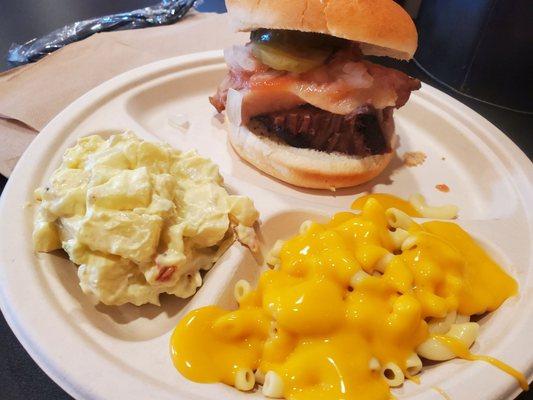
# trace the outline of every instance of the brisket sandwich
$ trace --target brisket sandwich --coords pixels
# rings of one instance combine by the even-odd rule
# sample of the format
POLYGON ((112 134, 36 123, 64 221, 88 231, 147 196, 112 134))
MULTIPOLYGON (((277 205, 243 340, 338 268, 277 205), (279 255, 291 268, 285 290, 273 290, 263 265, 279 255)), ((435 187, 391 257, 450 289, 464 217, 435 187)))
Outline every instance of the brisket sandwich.
POLYGON ((236 152, 244 159, 262 171, 281 180, 300 187, 329 189, 353 186, 374 178, 388 165, 395 148, 393 110, 406 104, 412 90, 420 89, 420 82, 399 71, 371 62, 367 56, 385 56, 408 61, 417 49, 417 33, 413 21, 401 7, 391 0, 226 0, 229 16, 238 30, 251 32, 249 44, 224 50, 229 72, 210 101, 219 113, 225 110, 230 132, 229 139, 236 152))

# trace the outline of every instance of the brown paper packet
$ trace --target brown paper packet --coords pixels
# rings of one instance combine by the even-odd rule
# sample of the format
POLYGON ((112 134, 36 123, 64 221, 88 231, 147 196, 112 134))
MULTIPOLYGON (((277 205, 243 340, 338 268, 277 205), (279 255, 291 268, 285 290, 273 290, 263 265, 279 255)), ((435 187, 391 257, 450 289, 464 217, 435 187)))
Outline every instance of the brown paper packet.
POLYGON ((0 118, 0 175, 8 176, 14 168, 18 160, 27 147, 31 142, 38 132, 26 126, 18 121, 0 118))
POLYGON ((119 74, 148 63, 167 58, 190 53, 224 48, 247 40, 248 35, 244 33, 235 33, 229 25, 227 15, 207 13, 203 14, 193 12, 181 21, 173 25, 137 30, 121 31, 96 34, 82 41, 71 44, 55 52, 36 63, 20 67, 0 74, 0 116, 5 118, 0 120, 0 172, 8 176, 22 152, 30 142, 36 132, 41 130, 52 118, 73 101, 89 90, 119 74), (28 127, 17 125, 8 120, 20 121, 28 127))

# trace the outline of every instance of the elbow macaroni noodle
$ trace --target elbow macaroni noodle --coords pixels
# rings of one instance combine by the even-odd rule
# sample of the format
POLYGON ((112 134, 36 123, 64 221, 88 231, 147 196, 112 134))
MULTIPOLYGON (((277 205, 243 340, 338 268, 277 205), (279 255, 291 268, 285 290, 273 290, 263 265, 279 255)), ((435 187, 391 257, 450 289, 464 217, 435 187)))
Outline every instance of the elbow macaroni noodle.
POLYGON ((313 221, 309 220, 305 220, 301 225, 299 229, 299 233, 301 234, 305 234, 311 227, 313 223, 313 221))
POLYGON ((453 324, 456 323, 457 316, 457 312, 455 310, 450 312, 443 318, 435 318, 431 319, 428 323, 428 330, 430 334, 444 334, 448 332, 453 324))
POLYGON ((458 207, 454 205, 432 206, 428 206, 423 196, 419 194, 415 194, 410 197, 409 201, 422 217, 428 218, 447 219, 453 219, 457 217, 458 211, 458 207))
POLYGON ((404 212, 398 209, 394 208, 388 208, 385 213, 389 226, 393 228, 399 228, 405 230, 403 231, 408 231, 411 226, 415 223, 411 217, 404 212))
POLYGON ((267 397, 272 398, 283 398, 284 388, 284 384, 282 379, 276 372, 272 371, 268 371, 265 376, 263 385, 262 389, 262 393, 267 397))
POLYGON ((265 374, 259 369, 257 369, 254 373, 256 383, 262 385, 264 384, 265 378, 265 374))
POLYGON ((391 232, 389 232, 389 234, 395 250, 400 249, 404 241, 409 237, 409 233, 405 230, 401 228, 395 228, 395 230, 391 232))
POLYGON ((390 263, 391 263, 394 258, 394 254, 388 252, 382 256, 377 262, 374 267, 374 269, 382 274, 386 272, 386 269, 390 263))
MULTIPOLYGON (((433 336, 432 336, 417 347, 417 353, 428 360, 443 361, 451 359, 456 357, 455 353, 450 348, 433 336)), ((466 322, 468 323, 452 324, 449 330, 443 335, 459 340, 466 348, 470 348, 477 336, 479 331, 479 324, 472 322, 466 322)))
POLYGON ((374 372, 376 372, 381 371, 381 367, 380 363, 378 359, 374 357, 372 357, 369 362, 369 369, 374 372))
POLYGON ((455 322, 456 324, 460 324, 468 322, 470 322, 470 316, 466 315, 457 314, 456 317, 455 322))
POLYGON ((276 337, 276 336, 278 332, 278 325, 276 321, 271 321, 269 328, 269 337, 273 338, 276 337))
POLYGON ((242 279, 238 281, 237 282, 234 287, 234 296, 238 304, 239 303, 240 304, 245 297, 252 291, 251 286, 249 282, 243 279, 242 279))
POLYGON ((401 245, 401 249, 402 251, 406 251, 413 250, 418 244, 418 237, 415 235, 411 235, 406 238, 401 245))
POLYGON ((392 362, 389 362, 384 365, 382 372, 382 376, 390 387, 396 387, 400 386, 404 383, 405 377, 403 372, 401 368, 397 364, 392 362))
POLYGON ((478 336, 479 324, 470 321, 470 316, 495 310, 509 297, 516 294, 516 282, 491 260, 466 232, 454 223, 437 221, 418 223, 410 215, 427 215, 428 210, 442 218, 456 216, 452 207, 429 207, 417 197, 412 205, 387 196, 381 197, 387 205, 385 209, 376 197, 367 197, 360 213, 339 212, 326 224, 304 221, 297 235, 285 241, 276 241, 266 261, 273 267, 262 274, 255 290, 245 280, 235 284, 235 297, 239 307, 232 312, 213 306, 194 310, 179 323, 171 339, 174 363, 179 371, 189 379, 202 382, 224 382, 246 392, 258 383, 265 397, 304 400, 308 398, 373 400, 390 398, 389 388, 400 387, 406 378, 416 380, 423 367, 422 358, 439 361, 456 357, 485 360, 516 377, 524 388, 528 386, 522 375, 505 364, 485 356, 472 355, 468 350, 478 336), (499 285, 486 286, 487 279, 476 279, 480 274, 499 285))
POLYGON ((280 254, 284 241, 282 240, 277 240, 272 248, 267 255, 266 261, 267 265, 268 265, 274 268, 278 266, 280 262, 279 254, 280 254))
POLYGON ((371 276, 368 273, 363 270, 359 270, 354 274, 350 280, 350 288, 351 286, 354 290, 355 289, 365 280, 371 276))
POLYGON ((419 356, 415 353, 414 352, 407 358, 406 363, 406 370, 407 374, 411 377, 417 375, 422 369, 422 365, 423 367, 422 361, 419 356))
POLYGON ((243 391, 247 391, 252 390, 255 384, 255 375, 251 369, 244 368, 238 370, 235 374, 235 382, 234 386, 239 390, 243 391))

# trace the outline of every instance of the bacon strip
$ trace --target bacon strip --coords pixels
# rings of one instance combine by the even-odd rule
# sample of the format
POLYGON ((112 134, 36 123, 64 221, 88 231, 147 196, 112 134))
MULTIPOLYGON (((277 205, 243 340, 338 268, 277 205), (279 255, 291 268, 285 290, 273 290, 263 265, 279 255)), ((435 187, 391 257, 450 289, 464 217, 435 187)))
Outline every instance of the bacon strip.
POLYGON ((276 71, 256 62, 243 62, 244 55, 253 58, 248 45, 226 52, 226 59, 231 70, 219 87, 217 93, 209 99, 219 112, 223 111, 226 105, 227 93, 230 88, 245 92, 242 108, 242 119, 244 124, 252 117, 274 111, 288 110, 303 104, 309 104, 335 114, 348 115, 364 105, 370 105, 377 109, 404 106, 412 91, 420 88, 420 82, 399 71, 362 60, 360 54, 351 48, 340 50, 324 65, 308 72, 299 74, 276 71), (235 51, 239 51, 239 63, 235 62, 235 51))
POLYGON ((161 269, 156 279, 156 281, 161 282, 165 282, 169 280, 172 276, 176 269, 176 267, 174 266, 168 266, 161 268, 161 269))

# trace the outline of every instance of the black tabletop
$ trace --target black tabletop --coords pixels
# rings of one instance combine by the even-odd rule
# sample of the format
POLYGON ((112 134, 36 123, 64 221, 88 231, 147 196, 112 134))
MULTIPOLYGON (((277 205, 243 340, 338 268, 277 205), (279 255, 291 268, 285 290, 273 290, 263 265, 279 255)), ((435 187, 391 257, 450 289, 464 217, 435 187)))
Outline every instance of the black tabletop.
MULTIPOLYGON (((93 0, 89 1, 73 0, 12 0, 2 2, 2 8, 0 12, 0 57, 4 55, 12 42, 23 42, 71 22, 95 16, 130 10, 153 4, 156 0, 93 0)), ((31 399, 71 399, 68 395, 41 371, 21 346, 1 315, 0 318, 0 399, 26 400, 31 399)), ((463 95, 432 79, 417 66, 412 63, 393 63, 396 67, 449 94, 476 111, 490 121, 508 135, 531 159, 533 155, 533 120, 531 115, 511 111, 481 102, 463 95)), ((205 0, 199 8, 200 11, 224 11, 223 0, 205 0)), ((0 194, 7 181, 5 177, 0 176, 0 194)), ((520 400, 533 399, 533 395, 521 394, 520 400)), ((8 68, 3 58, 0 62, 0 71, 8 68)), ((486 84, 491 84, 489 79, 486 84)))

